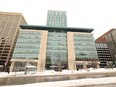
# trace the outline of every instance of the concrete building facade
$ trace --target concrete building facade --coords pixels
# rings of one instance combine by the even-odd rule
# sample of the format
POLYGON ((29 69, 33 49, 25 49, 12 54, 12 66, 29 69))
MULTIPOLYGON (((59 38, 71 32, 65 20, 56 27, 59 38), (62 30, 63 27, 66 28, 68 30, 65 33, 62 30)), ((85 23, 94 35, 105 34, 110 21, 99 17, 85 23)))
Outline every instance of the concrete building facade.
POLYGON ((111 29, 109 33, 108 31, 107 35, 106 33, 104 37, 105 37, 107 45, 108 45, 112 58, 113 62, 112 60, 114 66, 116 66, 116 29, 111 29))
POLYGON ((115 33, 116 35, 116 30, 114 29, 112 29, 110 30, 98 38, 96 40, 96 47, 98 52, 98 56, 101 64, 100 67, 113 67, 113 65, 116 65, 115 60, 116 62, 116 43, 115 45, 116 40, 115 33))
POLYGON ((105 68, 112 67, 112 58, 110 52, 110 51, 107 44, 106 45, 106 41, 104 37, 101 37, 97 39, 96 42, 96 47, 98 55, 98 56, 100 62, 100 66, 101 68, 105 68))
POLYGON ((20 27, 19 25, 22 24, 26 24, 26 22, 23 17, 21 13, 17 13, 5 12, 0 12, 0 71, 8 71, 10 64, 10 60, 12 57, 12 56, 14 49, 15 45, 18 35, 20 27))

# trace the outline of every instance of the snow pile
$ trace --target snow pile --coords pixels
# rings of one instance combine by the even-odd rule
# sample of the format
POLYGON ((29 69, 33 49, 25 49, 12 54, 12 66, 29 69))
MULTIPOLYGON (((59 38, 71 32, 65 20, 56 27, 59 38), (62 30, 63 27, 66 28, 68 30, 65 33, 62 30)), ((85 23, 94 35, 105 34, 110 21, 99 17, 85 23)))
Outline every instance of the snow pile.
POLYGON ((9 77, 15 75, 15 73, 14 72, 9 74, 6 72, 1 72, 0 74, 0 78, 5 77, 9 77))
POLYGON ((87 69, 91 72, 116 72, 116 68, 111 69, 111 68, 106 69, 108 68, 101 68, 97 69, 89 68, 91 69, 87 69))
MULTIPOLYGON (((89 78, 83 79, 71 80, 63 81, 49 82, 37 83, 29 84, 19 85, 5 86, 1 86, 4 87, 63 87, 78 86, 92 85, 103 84, 116 83, 116 77, 107 77, 103 78, 89 78)), ((56 72, 53 70, 46 71, 48 70, 46 70, 42 72, 37 72, 32 74, 30 71, 30 73, 25 75, 24 72, 10 72, 9 74, 5 72, 1 72, 0 74, 0 78, 6 77, 19 76, 39 76, 54 75, 64 75, 68 74, 67 75, 73 74, 77 74, 86 73, 84 74, 89 73, 103 73, 112 72, 116 72, 116 68, 110 69, 106 69, 102 68, 96 69, 91 68, 89 69, 76 71, 70 70, 64 70, 61 72, 56 72)))
POLYGON ((116 68, 111 69, 111 68, 106 69, 104 68, 99 68, 97 69, 91 68, 87 69, 83 69, 78 71, 74 70, 76 71, 70 70, 64 70, 60 73, 65 74, 76 74, 76 73, 78 74, 81 73, 79 74, 84 73, 98 73, 111 72, 116 72, 116 68))

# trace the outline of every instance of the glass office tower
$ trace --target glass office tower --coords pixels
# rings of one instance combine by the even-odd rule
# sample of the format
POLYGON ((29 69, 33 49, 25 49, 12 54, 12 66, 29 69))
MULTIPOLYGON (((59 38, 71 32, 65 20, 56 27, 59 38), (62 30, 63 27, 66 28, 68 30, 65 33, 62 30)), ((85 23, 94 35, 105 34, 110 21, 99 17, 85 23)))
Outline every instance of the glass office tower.
MULTIPOLYGON (((93 37, 93 34, 88 33, 84 32, 76 33, 67 31, 59 30, 55 29, 57 30, 52 31, 48 31, 48 38, 47 51, 47 55, 46 68, 49 69, 57 69, 61 68, 62 69, 66 69, 70 67, 71 64, 73 68, 73 69, 82 68, 96 67, 100 64, 94 62, 94 61, 98 61, 98 58, 96 49, 95 45, 95 41, 93 37), (72 54, 76 57, 71 60, 70 60, 69 56, 70 49, 68 49, 68 45, 67 45, 68 43, 67 38, 70 37, 70 33, 74 34, 73 35, 73 37, 68 40, 73 39, 74 44, 71 45, 74 45, 74 50, 76 52, 72 54), (63 59, 65 61, 62 61, 62 57, 63 59), (87 63, 85 66, 85 62, 87 63)), ((54 11, 50 10, 49 12, 48 10, 47 22, 47 26, 58 27, 67 27, 67 19, 66 12, 62 11, 54 11)))
POLYGON ((49 10, 47 16, 47 26, 48 26, 52 27, 50 26, 55 27, 67 27, 67 16, 65 11, 59 11, 53 10, 49 10))
POLYGON ((67 67, 67 36, 66 32, 61 32, 63 31, 59 32, 55 31, 53 32, 48 32, 48 36, 47 49, 46 64, 46 69, 53 69, 57 70, 61 69, 62 66, 65 70, 67 67))
POLYGON ((28 58, 30 65, 33 65, 37 67, 37 71, 49 70, 53 70, 60 71, 64 69, 73 70, 75 70, 81 68, 95 67, 99 67, 99 62, 98 60, 97 53, 95 45, 95 41, 92 34, 90 33, 94 30, 93 29, 85 28, 77 28, 67 27, 66 12, 62 11, 54 11, 50 10, 49 12, 48 10, 47 26, 43 26, 27 25, 20 25, 21 29, 13 55, 12 63, 11 67, 11 71, 15 70, 15 68, 19 69, 20 72, 25 66, 28 58), (30 34, 29 35, 25 33, 22 34, 22 30, 24 32, 30 32, 30 34), (35 35, 33 32, 38 32, 37 37, 39 38, 35 38, 36 33, 35 35), (14 63, 16 62, 22 62, 22 64, 14 63), (25 50, 23 49, 21 48, 25 48, 25 50), (29 42, 25 42, 28 41, 29 39, 29 42), (35 48, 33 47, 38 46, 35 48), (33 38, 33 39, 30 38, 34 37, 33 38), (35 41, 34 42, 34 43, 31 42, 35 41), (32 47, 32 48, 30 47, 31 45, 32 47), (40 42, 35 42, 38 41, 40 42))
MULTIPOLYGON (((49 29, 48 34, 47 49, 47 53, 46 60, 47 58, 46 63, 46 69, 50 69, 61 70, 63 67, 64 69, 68 68, 67 65, 67 36, 66 31, 58 30, 57 29, 50 31, 49 29)), ((47 20, 47 26, 54 27, 67 27, 67 19, 66 12, 62 11, 56 11, 50 10, 48 11, 47 20)))

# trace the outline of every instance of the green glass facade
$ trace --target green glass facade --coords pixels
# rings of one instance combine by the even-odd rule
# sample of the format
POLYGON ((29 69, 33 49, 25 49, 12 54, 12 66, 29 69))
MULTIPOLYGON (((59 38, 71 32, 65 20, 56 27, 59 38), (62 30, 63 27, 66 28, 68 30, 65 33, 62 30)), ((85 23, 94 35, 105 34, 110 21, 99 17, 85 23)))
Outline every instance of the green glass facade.
POLYGON ((16 61, 14 62, 14 66, 12 70, 15 71, 23 71, 25 70, 25 66, 28 65, 32 65, 37 66, 37 63, 39 54, 40 42, 41 38, 41 34, 40 32, 28 31, 20 31, 17 41, 14 51, 12 59, 12 61, 16 61), (36 62, 31 61, 33 60, 36 60, 36 62))
POLYGON ((57 70, 59 66, 60 66, 66 69, 67 67, 67 34, 64 32, 49 32, 48 35, 47 49, 47 53, 46 60, 47 58, 46 63, 46 69, 53 69, 55 66, 56 71, 57 70))
POLYGON ((16 45, 13 55, 13 57, 11 58, 16 59, 34 59, 38 60, 39 50, 41 37, 41 33, 39 32, 34 32, 30 31, 32 32, 24 31, 20 31, 17 41, 16 45))
POLYGON ((92 34, 74 34, 74 41, 75 53, 76 61, 86 61, 84 60, 89 61, 93 61, 91 60, 95 61, 93 60, 98 60, 98 57, 95 45, 95 41, 92 34))
MULTIPOLYGON (((61 69, 61 67, 65 69, 67 68, 67 33, 61 30, 57 31, 59 30, 54 30, 52 31, 48 31, 48 36, 47 49, 46 64, 46 69, 52 69, 54 68, 56 70, 61 69)), ((67 22, 66 18, 67 20, 66 12, 62 11, 56 11, 50 10, 48 11, 47 20, 47 26, 58 27, 67 27, 67 22)))
POLYGON ((56 11, 50 10, 48 11, 47 20, 47 26, 48 26, 52 27, 50 26, 57 27, 67 27, 67 20, 66 16, 67 18, 66 13, 65 11, 56 11))

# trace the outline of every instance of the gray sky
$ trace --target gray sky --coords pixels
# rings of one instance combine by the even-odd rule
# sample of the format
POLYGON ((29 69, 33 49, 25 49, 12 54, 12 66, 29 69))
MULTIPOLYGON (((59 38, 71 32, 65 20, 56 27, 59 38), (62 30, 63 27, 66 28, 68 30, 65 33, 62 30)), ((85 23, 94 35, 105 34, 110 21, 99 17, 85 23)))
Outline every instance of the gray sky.
POLYGON ((116 28, 116 0, 0 0, 0 11, 14 12, 18 12, 22 13, 28 24, 39 25, 46 25, 47 15, 47 10, 60 10, 67 11, 67 21, 68 27, 75 27, 90 28, 94 28, 94 29, 93 33, 95 38, 99 38, 98 37, 112 28, 116 28))

